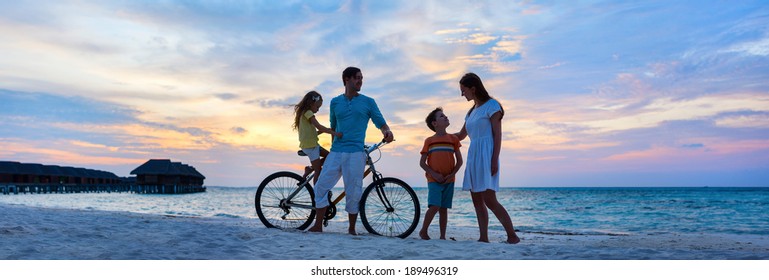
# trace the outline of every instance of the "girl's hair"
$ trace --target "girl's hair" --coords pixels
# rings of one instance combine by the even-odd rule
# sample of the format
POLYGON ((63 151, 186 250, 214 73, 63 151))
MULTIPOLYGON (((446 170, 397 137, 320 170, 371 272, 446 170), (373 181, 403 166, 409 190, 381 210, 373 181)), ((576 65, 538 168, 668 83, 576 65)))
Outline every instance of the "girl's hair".
POLYGON ((302 100, 294 106, 294 110, 295 116, 292 128, 297 131, 299 125, 300 119, 305 112, 310 109, 313 104, 318 101, 322 100, 322 96, 318 92, 314 91, 309 91, 311 92, 306 93, 302 100))
MULTIPOLYGON (((484 103, 490 99, 493 99, 485 88, 482 82, 480 77, 474 73, 470 72, 465 74, 460 80, 459 83, 465 87, 470 88, 475 88, 475 96, 480 102, 484 103)), ((467 114, 468 115, 474 110, 474 106, 470 108, 467 114)), ((504 110, 502 107, 501 102, 500 105, 502 116, 504 116, 504 110)))

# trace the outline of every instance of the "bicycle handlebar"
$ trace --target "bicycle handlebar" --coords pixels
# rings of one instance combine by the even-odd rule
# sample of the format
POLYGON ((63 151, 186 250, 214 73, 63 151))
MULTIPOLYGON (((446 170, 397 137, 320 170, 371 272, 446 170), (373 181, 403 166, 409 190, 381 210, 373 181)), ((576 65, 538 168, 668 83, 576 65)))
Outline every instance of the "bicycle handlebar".
POLYGON ((374 151, 378 149, 387 144, 389 143, 387 142, 385 142, 383 138, 383 140, 371 146, 368 146, 364 145, 364 148, 367 154, 369 154, 374 151))

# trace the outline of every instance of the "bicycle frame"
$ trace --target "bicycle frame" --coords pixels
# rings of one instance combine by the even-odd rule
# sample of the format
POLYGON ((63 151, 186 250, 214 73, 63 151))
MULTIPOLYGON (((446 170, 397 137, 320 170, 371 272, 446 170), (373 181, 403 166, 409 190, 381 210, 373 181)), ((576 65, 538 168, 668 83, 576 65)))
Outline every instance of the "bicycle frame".
MULTIPOLYGON (((366 162, 367 168, 364 172, 363 178, 366 178, 369 174, 373 174, 373 182, 379 182, 382 178, 381 173, 377 172, 373 161, 371 157, 371 153, 388 143, 383 141, 368 147, 370 146, 363 146, 367 157, 366 162)), ((286 206, 308 209, 313 209, 313 207, 308 205, 291 203, 292 199, 300 192, 302 187, 312 181, 316 175, 314 171, 308 175, 306 179, 298 184, 296 190, 289 195, 286 200, 287 201, 286 206)), ((392 207, 389 201, 381 190, 383 186, 382 184, 377 184, 377 195, 386 207, 388 211, 392 212, 392 207)), ((340 194, 329 204, 334 206, 342 200, 347 195, 344 191, 340 194)))
MULTIPOLYGON (((270 175, 260 183, 255 196, 255 202, 256 212, 263 224, 269 228, 291 228, 304 230, 315 220, 321 219, 324 226, 337 215, 337 206, 347 193, 343 191, 335 198, 330 190, 318 198, 314 193, 311 181, 317 178, 321 173, 309 172, 306 177, 290 171, 280 171, 270 175), (315 201, 323 199, 329 202, 329 206, 321 217, 317 217, 315 201)), ((373 182, 361 190, 360 215, 363 226, 371 233, 378 235, 393 236, 404 238, 414 231, 418 223, 419 215, 419 200, 416 194, 408 184, 399 179, 390 177, 384 177, 377 170, 375 165, 380 159, 373 160, 373 152, 381 148, 386 142, 382 142, 369 146, 364 146, 365 157, 363 178, 372 176, 373 182)))

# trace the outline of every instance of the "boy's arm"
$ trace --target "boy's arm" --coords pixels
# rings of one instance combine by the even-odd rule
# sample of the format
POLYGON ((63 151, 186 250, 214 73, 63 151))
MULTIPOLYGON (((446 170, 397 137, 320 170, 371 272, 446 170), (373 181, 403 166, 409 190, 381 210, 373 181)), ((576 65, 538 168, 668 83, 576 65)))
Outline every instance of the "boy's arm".
POLYGON ((435 171, 431 168, 429 166, 427 163, 427 159, 428 155, 426 154, 422 154, 421 156, 420 163, 420 167, 432 177, 435 181, 439 183, 444 183, 445 179, 441 174, 435 171))
POLYGON ((452 171, 452 172, 448 177, 453 179, 460 169, 463 164, 463 160, 461 152, 458 148, 456 150, 455 148, 455 153, 456 163, 454 168, 452 171))

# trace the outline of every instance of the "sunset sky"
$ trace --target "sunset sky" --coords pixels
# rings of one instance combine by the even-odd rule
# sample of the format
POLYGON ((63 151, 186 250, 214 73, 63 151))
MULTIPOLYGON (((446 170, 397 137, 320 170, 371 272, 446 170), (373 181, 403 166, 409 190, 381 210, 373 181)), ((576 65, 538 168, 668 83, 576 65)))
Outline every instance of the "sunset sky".
MULTIPOLYGON (((361 93, 375 98, 397 140, 384 148, 378 168, 386 176, 399 177, 413 186, 427 185, 418 163, 422 140, 432 134, 423 119, 434 108, 441 105, 451 122, 449 132, 458 131, 471 104, 460 95, 458 80, 465 72, 475 72, 504 107, 501 186, 769 186, 769 2, 759 1, 404 1, 0 1, 0 160, 102 169, 123 177, 150 158, 166 158, 194 166, 207 177, 208 186, 256 186, 268 174, 281 170, 299 171, 309 160, 296 156, 298 137, 291 127, 292 107, 307 91, 316 90, 328 101, 343 91, 341 72, 347 65, 361 68, 365 79, 361 93)), ((318 114, 319 121, 328 125, 328 105, 326 101, 318 114)), ((367 142, 381 140, 381 133, 370 125, 367 142)), ((329 148, 330 139, 324 134, 320 143, 329 148)), ((469 145, 468 138, 462 143, 464 153, 469 145)))

